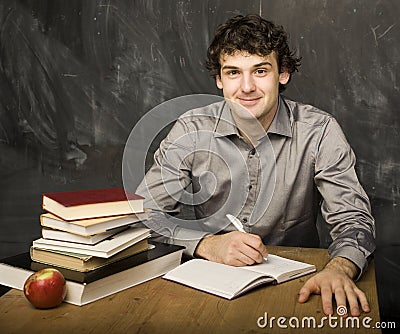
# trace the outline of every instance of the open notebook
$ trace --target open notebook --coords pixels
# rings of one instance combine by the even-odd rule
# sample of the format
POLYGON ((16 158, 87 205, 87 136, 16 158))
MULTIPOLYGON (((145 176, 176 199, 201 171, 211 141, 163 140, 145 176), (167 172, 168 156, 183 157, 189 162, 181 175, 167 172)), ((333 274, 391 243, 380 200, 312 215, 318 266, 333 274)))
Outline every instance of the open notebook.
POLYGON ((278 284, 313 272, 317 269, 314 265, 288 259, 275 255, 270 254, 264 262, 256 265, 236 267, 213 262, 202 259, 194 259, 186 262, 164 275, 163 278, 229 299, 232 299, 260 285, 268 283, 274 283, 278 284))

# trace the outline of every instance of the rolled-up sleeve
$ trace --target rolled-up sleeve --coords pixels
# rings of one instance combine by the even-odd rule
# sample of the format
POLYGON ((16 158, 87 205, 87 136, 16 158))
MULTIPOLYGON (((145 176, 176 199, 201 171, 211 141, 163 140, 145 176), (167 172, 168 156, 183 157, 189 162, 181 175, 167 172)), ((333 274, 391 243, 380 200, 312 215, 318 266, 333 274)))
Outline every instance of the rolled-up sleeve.
POLYGON ((315 157, 315 183, 323 199, 321 210, 323 218, 331 227, 331 236, 333 241, 329 247, 330 258, 341 256, 351 261, 359 268, 360 277, 367 267, 367 259, 375 249, 375 227, 369 200, 357 177, 355 170, 355 156, 340 127, 334 118, 330 118, 321 128, 321 136, 316 144, 315 157))

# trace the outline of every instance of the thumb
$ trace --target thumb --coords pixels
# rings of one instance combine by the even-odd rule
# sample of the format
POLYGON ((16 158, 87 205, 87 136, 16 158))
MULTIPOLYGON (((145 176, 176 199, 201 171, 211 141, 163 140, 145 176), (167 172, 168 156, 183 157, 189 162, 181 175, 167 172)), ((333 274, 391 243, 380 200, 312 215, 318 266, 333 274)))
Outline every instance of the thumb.
POLYGON ((298 301, 299 303, 303 303, 307 301, 314 290, 313 288, 313 284, 308 280, 303 286, 300 290, 299 293, 298 301))

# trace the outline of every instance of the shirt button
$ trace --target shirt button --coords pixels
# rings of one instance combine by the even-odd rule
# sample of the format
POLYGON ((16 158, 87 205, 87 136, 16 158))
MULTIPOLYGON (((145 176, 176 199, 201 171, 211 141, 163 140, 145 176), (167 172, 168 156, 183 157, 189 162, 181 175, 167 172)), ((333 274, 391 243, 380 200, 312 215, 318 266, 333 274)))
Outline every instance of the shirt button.
POLYGON ((256 152, 256 149, 254 148, 249 151, 250 156, 254 156, 256 152))
POLYGON ((248 220, 247 218, 243 218, 243 223, 246 224, 248 220))
POLYGON ((251 190, 252 189, 252 185, 249 185, 248 189, 251 190))

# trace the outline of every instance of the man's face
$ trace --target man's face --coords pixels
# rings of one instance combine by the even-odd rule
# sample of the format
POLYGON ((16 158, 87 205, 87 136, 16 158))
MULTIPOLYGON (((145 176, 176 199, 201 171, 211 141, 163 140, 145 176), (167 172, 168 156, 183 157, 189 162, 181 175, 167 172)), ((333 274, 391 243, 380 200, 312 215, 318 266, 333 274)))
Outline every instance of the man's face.
POLYGON ((279 83, 284 84, 288 82, 290 75, 288 72, 279 73, 276 54, 273 52, 267 56, 262 56, 250 54, 246 52, 238 52, 232 55, 222 55, 220 60, 221 68, 220 75, 216 77, 216 83, 218 88, 223 90, 224 97, 242 106, 258 119, 262 125, 266 124, 273 119, 278 106, 279 83))

